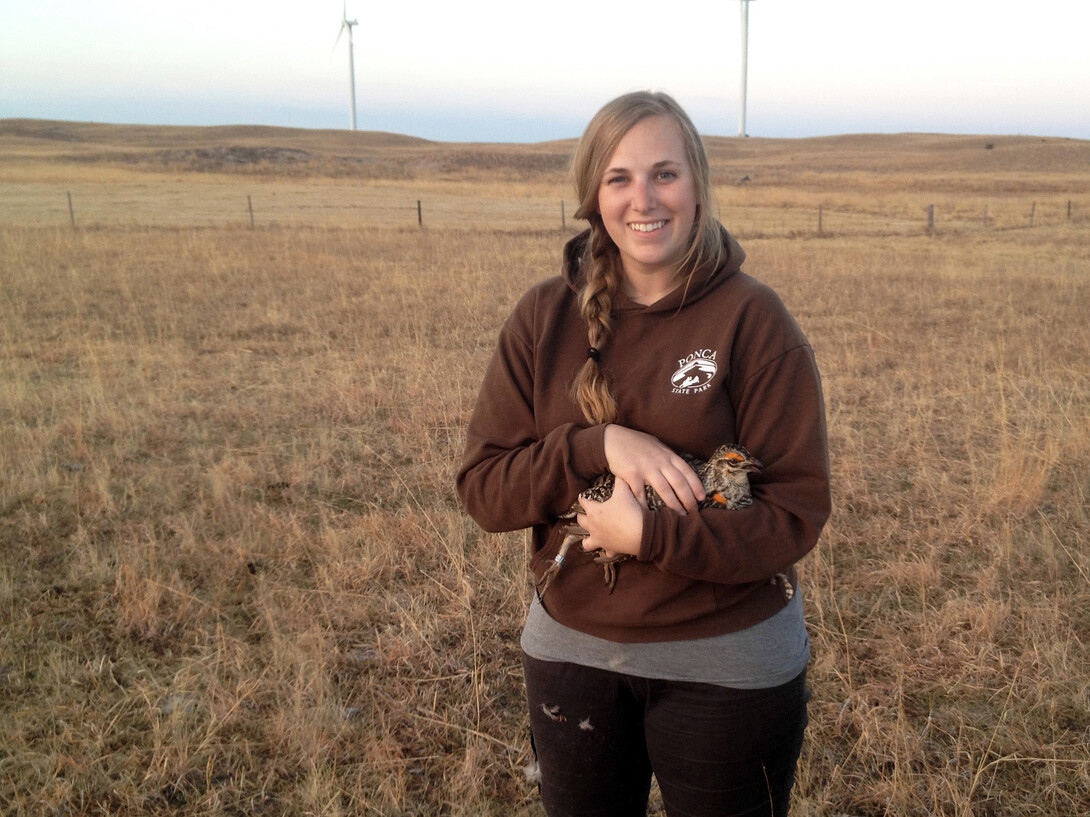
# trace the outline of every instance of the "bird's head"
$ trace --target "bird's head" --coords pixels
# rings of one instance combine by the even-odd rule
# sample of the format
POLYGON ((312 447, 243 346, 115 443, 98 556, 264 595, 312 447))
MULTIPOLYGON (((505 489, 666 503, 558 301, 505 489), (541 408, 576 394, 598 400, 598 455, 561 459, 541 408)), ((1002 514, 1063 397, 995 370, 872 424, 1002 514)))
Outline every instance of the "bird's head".
POLYGON ((748 473, 760 470, 764 466, 749 451, 740 445, 734 444, 727 444, 718 448, 708 462, 713 463, 716 470, 721 472, 736 473, 748 473))
POLYGON ((728 444, 717 449, 701 471, 701 479, 708 492, 709 499, 712 505, 737 509, 750 506, 751 499, 748 475, 762 468, 762 463, 740 445, 728 444))

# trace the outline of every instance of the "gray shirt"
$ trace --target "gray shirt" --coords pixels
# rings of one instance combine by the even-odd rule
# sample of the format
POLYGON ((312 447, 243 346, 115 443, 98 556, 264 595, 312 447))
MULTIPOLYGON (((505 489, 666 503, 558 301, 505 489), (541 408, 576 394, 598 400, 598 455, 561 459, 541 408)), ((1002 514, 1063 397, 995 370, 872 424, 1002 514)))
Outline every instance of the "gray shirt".
POLYGON ((787 606, 769 618, 743 630, 701 639, 643 643, 622 643, 605 640, 564 626, 549 617, 535 592, 521 638, 522 649, 533 658, 548 661, 570 662, 645 678, 709 683, 743 689, 769 688, 789 682, 804 670, 810 656, 809 641, 804 622, 801 593, 797 592, 787 606))

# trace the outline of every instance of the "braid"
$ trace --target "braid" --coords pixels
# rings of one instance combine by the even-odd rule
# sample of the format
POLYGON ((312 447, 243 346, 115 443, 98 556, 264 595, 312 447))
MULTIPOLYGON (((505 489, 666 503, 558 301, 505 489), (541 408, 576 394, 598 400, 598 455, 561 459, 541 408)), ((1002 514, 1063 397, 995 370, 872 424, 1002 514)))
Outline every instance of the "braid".
POLYGON ((590 221, 589 235, 580 260, 582 286, 579 292, 579 313, 586 323, 590 351, 586 361, 577 372, 571 386, 571 396, 591 424, 618 422, 620 412, 606 375, 598 363, 599 351, 607 345, 612 335, 612 307, 624 275, 619 251, 608 235, 598 209, 599 187, 613 152, 628 131, 647 116, 666 116, 676 123, 685 146, 687 160, 695 178, 698 198, 692 235, 680 270, 689 274, 685 281, 686 293, 696 270, 719 264, 723 256, 720 226, 716 217, 707 156, 699 134, 684 110, 670 96, 660 93, 637 92, 621 96, 603 106, 588 125, 576 148, 571 169, 579 204, 574 217, 590 221))
POLYGON ((579 294, 580 314, 586 322, 591 353, 574 378, 571 389, 572 396, 588 421, 593 424, 615 422, 618 418, 618 408, 607 378, 598 361, 598 353, 608 342, 612 333, 612 304, 619 282, 615 249, 599 218, 593 218, 590 236, 582 260, 584 282, 579 294))

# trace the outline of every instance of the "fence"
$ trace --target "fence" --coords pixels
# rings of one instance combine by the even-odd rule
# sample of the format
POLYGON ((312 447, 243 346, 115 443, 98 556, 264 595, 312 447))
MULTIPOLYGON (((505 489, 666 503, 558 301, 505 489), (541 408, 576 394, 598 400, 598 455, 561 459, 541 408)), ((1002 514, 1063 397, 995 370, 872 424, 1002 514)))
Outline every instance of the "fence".
MULTIPOLYGON (((236 185, 179 183, 172 185, 87 185, 66 190, 38 185, 9 185, 0 203, 0 226, 141 227, 246 226, 252 228, 285 226, 497 229, 574 230, 582 225, 570 216, 575 208, 571 201, 530 197, 462 195, 439 191, 416 192, 402 188, 357 188, 310 185, 266 187, 244 192, 236 185)), ((1060 197, 1039 200, 947 198, 939 203, 890 206, 885 212, 853 202, 805 204, 730 204, 721 207, 720 218, 735 234, 748 237, 910 235, 1040 227, 1083 222, 1086 204, 1060 197)), ((726 193, 721 200, 733 202, 737 198, 726 193)))

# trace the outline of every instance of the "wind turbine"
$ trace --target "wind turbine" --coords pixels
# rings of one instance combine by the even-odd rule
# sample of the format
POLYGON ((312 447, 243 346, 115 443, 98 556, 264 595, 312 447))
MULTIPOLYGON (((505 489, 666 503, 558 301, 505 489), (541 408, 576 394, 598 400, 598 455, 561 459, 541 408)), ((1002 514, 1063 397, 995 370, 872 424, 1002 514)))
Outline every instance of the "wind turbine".
POLYGON ((740 110, 739 128, 738 137, 746 137, 746 111, 747 89, 749 6, 750 0, 741 0, 741 16, 742 46, 740 110))
POLYGON ((358 24, 358 20, 351 20, 347 19, 346 0, 344 0, 342 22, 335 44, 339 43, 341 35, 347 30, 348 36, 349 76, 350 98, 350 126, 353 131, 357 130, 356 113, 356 103, 354 57, 352 27, 358 24))

